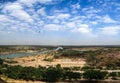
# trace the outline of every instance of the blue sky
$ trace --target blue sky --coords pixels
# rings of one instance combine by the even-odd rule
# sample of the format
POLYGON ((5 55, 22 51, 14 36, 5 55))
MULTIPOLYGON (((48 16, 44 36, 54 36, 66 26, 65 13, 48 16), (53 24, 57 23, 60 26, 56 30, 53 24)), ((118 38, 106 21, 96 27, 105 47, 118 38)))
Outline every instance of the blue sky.
POLYGON ((120 45, 120 0, 0 0, 0 45, 120 45))

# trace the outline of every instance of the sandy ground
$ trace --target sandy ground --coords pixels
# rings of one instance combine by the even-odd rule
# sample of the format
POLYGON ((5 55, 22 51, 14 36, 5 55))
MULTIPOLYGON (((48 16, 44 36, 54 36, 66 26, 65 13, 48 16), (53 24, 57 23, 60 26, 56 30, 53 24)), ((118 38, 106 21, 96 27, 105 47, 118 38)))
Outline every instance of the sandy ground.
MULTIPOLYGON (((20 80, 16 80, 8 78, 2 77, 1 79, 7 82, 8 83, 47 83, 49 82, 37 81, 30 81, 20 80)), ((120 80, 115 80, 108 79, 104 80, 99 80, 99 82, 96 83, 98 83, 120 83, 120 80)), ((67 81, 69 82, 61 82, 63 81, 59 82, 53 82, 56 83, 90 83, 88 82, 92 83, 92 80, 91 82, 83 79, 82 80, 76 81, 75 80, 71 82, 67 81)), ((94 83, 95 83, 97 82, 94 81, 94 83)))
MULTIPOLYGON (((37 81, 29 81, 21 80, 17 80, 9 78, 5 77, 7 76, 2 76, 1 79, 8 83, 45 83, 47 82, 37 81)), ((59 82, 58 81, 58 83, 59 83, 59 82)))
POLYGON ((11 65, 15 65, 28 66, 38 67, 39 65, 44 66, 54 66, 58 64, 60 64, 62 68, 63 67, 82 67, 86 64, 85 59, 79 58, 74 59, 68 58, 63 58, 53 59, 53 54, 52 56, 53 52, 52 54, 46 53, 48 54, 43 54, 32 56, 23 57, 19 58, 15 58, 12 60, 19 62, 11 65), (43 60, 47 58, 52 59, 52 61, 45 61, 43 60))

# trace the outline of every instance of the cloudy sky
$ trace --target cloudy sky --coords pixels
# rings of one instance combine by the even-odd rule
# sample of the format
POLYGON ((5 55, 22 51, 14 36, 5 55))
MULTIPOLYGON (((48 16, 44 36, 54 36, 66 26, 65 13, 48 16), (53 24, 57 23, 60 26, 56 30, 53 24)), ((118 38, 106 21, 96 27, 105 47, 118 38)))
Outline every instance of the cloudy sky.
POLYGON ((0 45, 120 45, 120 0, 0 0, 0 45))

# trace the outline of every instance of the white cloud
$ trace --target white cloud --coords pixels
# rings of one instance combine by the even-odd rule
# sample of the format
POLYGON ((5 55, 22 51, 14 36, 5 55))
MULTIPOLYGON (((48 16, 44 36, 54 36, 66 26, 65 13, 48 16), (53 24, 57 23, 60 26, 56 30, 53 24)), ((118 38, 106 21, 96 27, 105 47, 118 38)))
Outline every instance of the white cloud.
POLYGON ((23 10, 17 10, 17 11, 13 11, 10 15, 15 17, 21 20, 24 20, 28 22, 32 22, 33 20, 29 14, 23 10), (18 14, 15 13, 17 12, 18 14))
POLYGON ((74 9, 79 9, 80 8, 80 4, 78 3, 70 6, 74 9))
POLYGON ((52 2, 54 0, 18 0, 18 2, 28 6, 34 6, 32 5, 38 2, 39 3, 46 4, 52 2))
POLYGON ((44 27, 45 30, 49 30, 56 31, 60 30, 62 27, 61 25, 53 24, 46 24, 44 27))
POLYGON ((8 18, 8 17, 4 15, 0 15, 0 22, 7 22, 11 20, 9 19, 8 18))
POLYGON ((14 23, 17 23, 17 21, 15 21, 9 18, 8 16, 4 15, 0 15, 0 29, 5 30, 3 29, 10 30, 10 26, 14 23), (8 29, 8 27, 9 27, 9 28, 8 29))
POLYGON ((96 21, 91 21, 90 23, 94 25, 98 24, 98 22, 96 21))
POLYGON ((58 24, 61 22, 57 19, 55 19, 54 18, 53 23, 58 24))
POLYGON ((52 2, 54 0, 36 0, 41 3, 45 3, 52 2))
POLYGON ((120 26, 109 26, 107 27, 101 28, 99 29, 101 34, 108 35, 118 35, 116 34, 120 33, 120 26))
POLYGON ((51 16, 48 16, 48 15, 45 17, 47 22, 49 23, 58 24, 65 25, 68 24, 68 21, 65 20, 70 20, 71 15, 67 13, 57 13, 59 14, 55 14, 51 16), (67 24, 65 24, 65 23, 66 23, 67 24))
POLYGON ((19 0, 16 2, 29 6, 33 6, 33 4, 37 2, 37 0, 19 0))
POLYGON ((77 16, 73 17, 70 19, 69 20, 74 22, 79 20, 80 22, 83 18, 87 18, 84 16, 77 16))
POLYGON ((87 28, 78 28, 78 31, 81 33, 85 34, 86 33, 90 33, 91 31, 91 29, 86 27, 87 28))
POLYGON ((91 34, 91 31, 92 31, 91 28, 89 28, 87 24, 79 24, 79 25, 77 25, 77 27, 72 30, 71 30, 72 32, 78 32, 82 34, 91 34), (77 28, 78 27, 78 28, 77 28))
POLYGON ((18 3, 9 3, 7 4, 6 4, 2 11, 3 13, 11 16, 23 21, 32 22, 33 20, 29 14, 25 11, 24 11, 22 6, 18 3))
POLYGON ((1 26, 0 30, 3 30, 1 31, 8 33, 6 32, 14 33, 12 32, 23 31, 28 31, 29 30, 30 32, 31 26, 32 25, 27 24, 29 23, 18 21, 20 20, 13 19, 8 16, 4 15, 0 15, 0 26, 1 26))
POLYGON ((57 17, 53 16, 48 16, 45 18, 51 19, 55 19, 57 17))
POLYGON ((75 14, 78 13, 78 9, 80 9, 80 4, 78 3, 72 5, 71 3, 71 10, 72 8, 71 13, 75 14))
POLYGON ((111 18, 109 18, 111 17, 107 15, 103 17, 101 21, 102 21, 106 23, 116 23, 118 21, 116 21, 111 18))
POLYGON ((64 24, 67 26, 65 27, 70 28, 75 28, 76 26, 74 22, 68 22, 64 24))
POLYGON ((52 15, 54 14, 67 13, 69 12, 69 10, 66 6, 65 8, 61 9, 52 8, 50 12, 52 15))
POLYGON ((92 7, 83 8, 82 11, 83 12, 87 14, 93 14, 101 12, 101 10, 99 9, 95 9, 95 8, 91 6, 92 7))
POLYGON ((61 14, 56 15, 57 17, 55 18, 60 19, 67 19, 72 15, 68 14, 61 13, 61 14))
POLYGON ((37 13, 43 16, 46 16, 45 7, 39 9, 38 8, 37 13))
POLYGON ((84 34, 85 35, 91 34, 91 29, 87 28, 73 28, 75 29, 71 30, 71 32, 84 34))
POLYGON ((68 19, 72 16, 70 14, 66 13, 57 13, 59 14, 55 14, 51 16, 50 16, 45 17, 51 20, 55 20, 53 19, 61 20, 68 19))

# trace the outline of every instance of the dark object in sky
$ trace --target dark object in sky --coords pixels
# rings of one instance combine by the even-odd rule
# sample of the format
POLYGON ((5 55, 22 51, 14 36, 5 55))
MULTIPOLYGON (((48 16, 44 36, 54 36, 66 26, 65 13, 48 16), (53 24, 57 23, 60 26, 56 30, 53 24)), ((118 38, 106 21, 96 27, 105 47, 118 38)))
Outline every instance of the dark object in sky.
POLYGON ((39 33, 41 33, 41 30, 39 30, 39 33))

